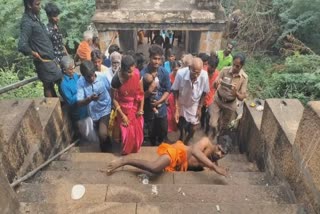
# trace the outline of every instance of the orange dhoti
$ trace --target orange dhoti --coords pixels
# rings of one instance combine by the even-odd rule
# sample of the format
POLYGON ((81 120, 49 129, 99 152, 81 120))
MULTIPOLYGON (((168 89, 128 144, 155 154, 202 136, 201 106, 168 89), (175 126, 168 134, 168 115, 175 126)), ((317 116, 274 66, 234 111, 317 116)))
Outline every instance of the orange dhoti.
POLYGON ((183 143, 182 141, 177 141, 177 142, 171 145, 166 143, 161 143, 163 144, 159 145, 157 152, 159 156, 163 155, 167 155, 170 157, 171 161, 170 160, 170 165, 165 168, 165 171, 169 172, 178 171, 187 171, 188 165, 187 156, 187 152, 186 147, 183 143))

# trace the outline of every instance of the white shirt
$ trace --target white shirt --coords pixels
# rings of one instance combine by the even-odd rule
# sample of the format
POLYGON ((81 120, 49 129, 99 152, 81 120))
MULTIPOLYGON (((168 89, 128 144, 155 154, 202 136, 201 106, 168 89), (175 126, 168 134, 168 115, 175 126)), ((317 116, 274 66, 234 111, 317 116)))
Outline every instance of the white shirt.
MULTIPOLYGON (((108 81, 110 84, 111 86, 112 77, 113 79, 114 74, 110 66, 110 68, 109 68, 103 65, 101 65, 101 72, 102 73, 106 76, 108 81)), ((98 74, 100 73, 100 72, 95 72, 98 74)))
POLYGON ((179 91, 179 98, 178 100, 180 108, 180 116, 184 117, 187 122, 194 124, 199 124, 199 119, 196 115, 200 100, 203 93, 207 93, 210 91, 209 84, 209 80, 207 72, 205 70, 201 70, 201 72, 196 81, 192 84, 190 77, 190 71, 188 67, 178 70, 178 71, 171 89, 175 91, 179 91))

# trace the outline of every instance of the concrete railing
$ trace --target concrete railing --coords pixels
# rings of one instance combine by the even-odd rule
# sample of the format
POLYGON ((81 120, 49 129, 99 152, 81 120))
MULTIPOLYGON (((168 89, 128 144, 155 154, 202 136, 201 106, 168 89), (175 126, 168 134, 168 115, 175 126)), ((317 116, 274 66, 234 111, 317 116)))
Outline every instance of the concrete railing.
POLYGON ((27 79, 14 83, 4 87, 0 88, 0 95, 7 92, 18 88, 28 84, 34 82, 38 80, 38 77, 34 77, 27 79))
POLYGON ((243 117, 240 123, 239 138, 241 150, 247 153, 250 161, 256 162, 260 169, 266 171, 270 178, 290 186, 298 203, 304 203, 311 212, 320 213, 320 117, 320 101, 309 102, 305 109, 298 100, 268 99, 265 103, 263 113, 257 113, 255 109, 250 107, 248 102, 245 104, 243 117))

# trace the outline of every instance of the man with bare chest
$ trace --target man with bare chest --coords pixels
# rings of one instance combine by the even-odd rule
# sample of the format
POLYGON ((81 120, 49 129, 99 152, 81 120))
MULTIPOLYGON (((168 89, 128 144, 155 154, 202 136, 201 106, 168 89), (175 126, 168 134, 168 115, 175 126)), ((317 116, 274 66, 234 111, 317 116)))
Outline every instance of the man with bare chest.
POLYGON ((135 159, 128 159, 129 156, 121 158, 114 162, 110 163, 108 171, 107 170, 108 175, 112 175, 113 171, 120 167, 127 165, 133 166, 143 170, 148 171, 152 173, 160 173, 164 171, 170 172, 177 171, 186 171, 189 169, 197 169, 205 167, 210 168, 208 169, 213 170, 220 175, 227 176, 227 171, 224 167, 218 166, 218 160, 222 158, 230 151, 231 143, 222 138, 219 139, 222 141, 217 144, 213 144, 208 137, 204 137, 196 143, 190 146, 184 145, 182 141, 177 141, 176 143, 169 145, 171 144, 162 143, 158 148, 157 152, 159 156, 155 161, 150 161, 135 159))

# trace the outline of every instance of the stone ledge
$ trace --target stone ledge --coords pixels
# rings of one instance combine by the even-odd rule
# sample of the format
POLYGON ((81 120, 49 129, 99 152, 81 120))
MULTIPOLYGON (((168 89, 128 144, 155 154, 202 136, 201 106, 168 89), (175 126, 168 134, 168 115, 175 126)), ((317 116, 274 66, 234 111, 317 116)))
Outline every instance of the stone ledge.
POLYGON ((1 128, 4 137, 0 138, 0 163, 10 183, 16 178, 24 175, 38 166, 48 159, 51 156, 55 154, 71 142, 71 129, 68 117, 63 117, 59 99, 38 99, 34 100, 30 99, 22 99, 20 100, 4 100, 0 102, 0 110, 3 120, 3 124, 1 128))

